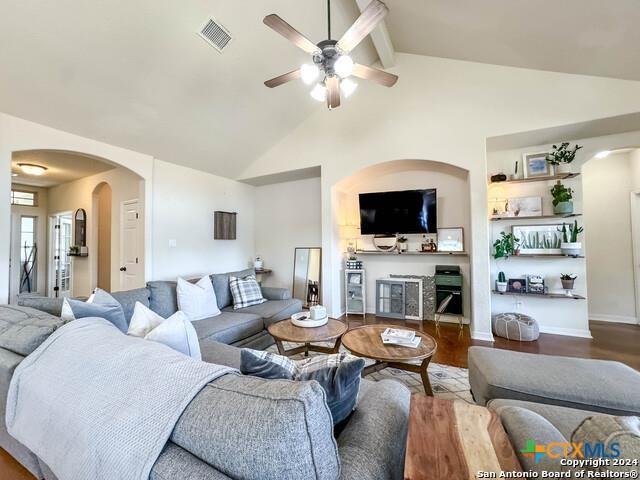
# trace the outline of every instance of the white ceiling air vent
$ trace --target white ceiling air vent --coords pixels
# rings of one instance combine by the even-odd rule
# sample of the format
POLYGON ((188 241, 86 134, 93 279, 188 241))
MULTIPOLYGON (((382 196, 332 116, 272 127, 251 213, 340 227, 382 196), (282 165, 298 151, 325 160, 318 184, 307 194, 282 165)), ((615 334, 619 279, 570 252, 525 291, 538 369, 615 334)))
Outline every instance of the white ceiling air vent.
POLYGON ((221 52, 228 46, 232 39, 230 32, 223 26, 217 22, 213 18, 209 18, 203 25, 199 33, 199 34, 203 39, 217 50, 221 52))

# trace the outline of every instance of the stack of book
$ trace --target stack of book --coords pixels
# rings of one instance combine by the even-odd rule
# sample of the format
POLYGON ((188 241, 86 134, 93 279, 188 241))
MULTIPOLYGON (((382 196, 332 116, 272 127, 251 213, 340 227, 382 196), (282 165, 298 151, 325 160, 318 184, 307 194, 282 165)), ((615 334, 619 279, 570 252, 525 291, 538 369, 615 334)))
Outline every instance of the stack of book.
POLYGON ((383 344, 388 345, 393 345, 404 346, 413 348, 417 348, 421 341, 421 337, 416 335, 415 332, 416 331, 390 328, 386 328, 381 335, 383 344))

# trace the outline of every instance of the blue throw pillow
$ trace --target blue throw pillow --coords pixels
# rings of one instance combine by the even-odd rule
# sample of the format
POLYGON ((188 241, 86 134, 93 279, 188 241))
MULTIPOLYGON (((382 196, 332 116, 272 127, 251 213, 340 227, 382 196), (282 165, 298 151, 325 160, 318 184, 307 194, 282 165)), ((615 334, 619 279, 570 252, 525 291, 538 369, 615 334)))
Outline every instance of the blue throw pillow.
POLYGON ((318 356, 302 360, 295 361, 283 356, 268 352, 246 349, 241 350, 241 365, 240 369, 243 374, 269 379, 286 379, 300 381, 316 380, 325 391, 327 404, 332 414, 334 426, 338 424, 347 418, 355 408, 360 385, 361 374, 365 364, 364 359, 345 353, 318 356))
POLYGON ((86 302, 65 298, 63 304, 61 317, 65 320, 68 320, 91 317, 99 317, 107 320, 124 333, 127 333, 128 327, 123 308, 121 304, 107 292, 101 289, 96 289, 92 299, 86 302))

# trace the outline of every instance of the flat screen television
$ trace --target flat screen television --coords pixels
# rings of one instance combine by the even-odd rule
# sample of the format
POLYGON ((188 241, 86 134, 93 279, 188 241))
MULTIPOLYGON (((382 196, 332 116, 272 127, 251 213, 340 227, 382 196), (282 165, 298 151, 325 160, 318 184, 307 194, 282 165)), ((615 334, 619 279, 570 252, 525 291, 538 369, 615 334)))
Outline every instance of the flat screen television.
POLYGON ((371 235, 416 234, 437 233, 437 202, 436 189, 426 189, 422 190, 414 190, 359 194, 360 222, 362 235, 371 235))

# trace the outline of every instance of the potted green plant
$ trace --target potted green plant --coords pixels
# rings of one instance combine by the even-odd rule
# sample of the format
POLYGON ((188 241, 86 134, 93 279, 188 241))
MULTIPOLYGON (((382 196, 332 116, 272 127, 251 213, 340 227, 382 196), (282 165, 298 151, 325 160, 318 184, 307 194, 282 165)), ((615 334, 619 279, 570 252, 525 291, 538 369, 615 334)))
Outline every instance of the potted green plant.
POLYGON ((546 158, 547 162, 555 167, 557 174, 564 174, 571 173, 571 169, 570 165, 575 158, 577 151, 583 147, 576 144, 573 148, 569 148, 570 142, 563 142, 559 146, 553 145, 553 151, 548 154, 546 158))
POLYGON ((508 283, 507 282, 506 276, 504 272, 501 271, 498 273, 498 277, 496 281, 496 288, 497 292, 502 293, 506 292, 507 290, 508 283))
POLYGON ((516 238, 512 233, 500 232, 500 238, 495 241, 493 245, 494 249, 494 259, 504 258, 508 258, 510 256, 519 254, 519 244, 520 240, 516 238))
POLYGON ((575 280, 578 276, 574 274, 561 274, 561 281, 563 289, 565 289, 568 296, 574 295, 570 292, 574 289, 575 280))
POLYGON ((563 235, 561 246, 561 250, 564 255, 573 256, 580 256, 582 249, 582 243, 578 241, 578 235, 584 231, 584 227, 579 227, 576 219, 573 224, 569 224, 568 231, 564 222, 562 229, 560 229, 563 235))
POLYGON ((550 191, 553 198, 554 213, 559 215, 562 214, 569 214, 573 213, 573 190, 565 186, 559 181, 550 191))

